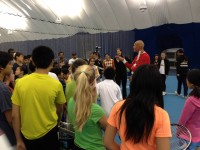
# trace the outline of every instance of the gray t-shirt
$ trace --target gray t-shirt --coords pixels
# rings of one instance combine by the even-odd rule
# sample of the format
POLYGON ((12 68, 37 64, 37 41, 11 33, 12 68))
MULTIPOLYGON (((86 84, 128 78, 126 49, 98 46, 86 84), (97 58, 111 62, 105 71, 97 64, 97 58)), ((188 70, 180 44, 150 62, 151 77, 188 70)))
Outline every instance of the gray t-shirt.
POLYGON ((12 109, 12 105, 11 98, 12 93, 8 87, 9 86, 5 85, 1 80, 0 83, 0 129, 2 129, 6 135, 9 140, 11 144, 11 145, 15 145, 16 143, 14 132, 13 130, 8 123, 5 116, 4 112, 8 111, 6 110, 10 110, 12 109))

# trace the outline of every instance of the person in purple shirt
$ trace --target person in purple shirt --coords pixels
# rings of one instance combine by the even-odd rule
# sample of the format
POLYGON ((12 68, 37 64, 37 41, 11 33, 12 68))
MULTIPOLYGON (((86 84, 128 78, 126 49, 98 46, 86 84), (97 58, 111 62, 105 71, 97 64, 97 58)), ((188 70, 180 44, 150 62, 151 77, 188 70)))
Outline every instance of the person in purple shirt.
POLYGON ((191 144, 187 150, 200 150, 200 69, 194 69, 190 71, 189 71, 187 75, 187 84, 188 88, 191 88, 192 90, 188 98, 185 103, 181 116, 178 123, 186 127, 190 131, 192 136, 192 140, 191 144))

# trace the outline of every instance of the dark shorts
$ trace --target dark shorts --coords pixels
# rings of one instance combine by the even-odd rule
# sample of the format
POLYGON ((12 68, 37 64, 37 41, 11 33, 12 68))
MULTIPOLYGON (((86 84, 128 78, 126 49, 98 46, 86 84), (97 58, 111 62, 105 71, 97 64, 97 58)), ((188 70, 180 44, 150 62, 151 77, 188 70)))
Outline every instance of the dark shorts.
POLYGON ((27 139, 22 135, 24 143, 25 143, 26 147, 27 150, 48 150, 46 149, 51 150, 59 150, 60 146, 59 148, 58 133, 58 127, 56 126, 45 135, 42 137, 38 139, 33 140, 29 140, 27 139))

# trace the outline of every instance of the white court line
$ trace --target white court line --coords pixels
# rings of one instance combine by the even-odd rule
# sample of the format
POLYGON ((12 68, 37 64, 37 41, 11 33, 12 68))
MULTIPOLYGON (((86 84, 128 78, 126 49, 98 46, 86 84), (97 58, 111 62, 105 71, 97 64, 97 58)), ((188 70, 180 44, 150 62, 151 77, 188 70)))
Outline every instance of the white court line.
POLYGON ((170 93, 166 92, 166 94, 172 95, 176 95, 175 91, 174 93, 170 93))

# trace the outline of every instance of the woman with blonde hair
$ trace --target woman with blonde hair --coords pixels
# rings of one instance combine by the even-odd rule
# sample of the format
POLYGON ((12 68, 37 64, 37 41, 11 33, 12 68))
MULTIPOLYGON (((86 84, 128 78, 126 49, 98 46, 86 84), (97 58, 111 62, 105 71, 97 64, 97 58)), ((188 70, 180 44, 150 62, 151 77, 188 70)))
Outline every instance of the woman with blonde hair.
POLYGON ((105 150, 105 148, 103 142, 102 131, 101 129, 106 127, 107 123, 107 119, 104 110, 97 104, 96 103, 97 92, 96 91, 96 85, 95 74, 94 70, 91 66, 87 65, 83 65, 79 67, 78 67, 76 71, 75 70, 74 78, 76 83, 76 87, 74 95, 70 100, 68 104, 68 113, 69 121, 73 124, 75 131, 75 141, 74 139, 75 146, 75 150, 83 149, 92 150, 105 150))

